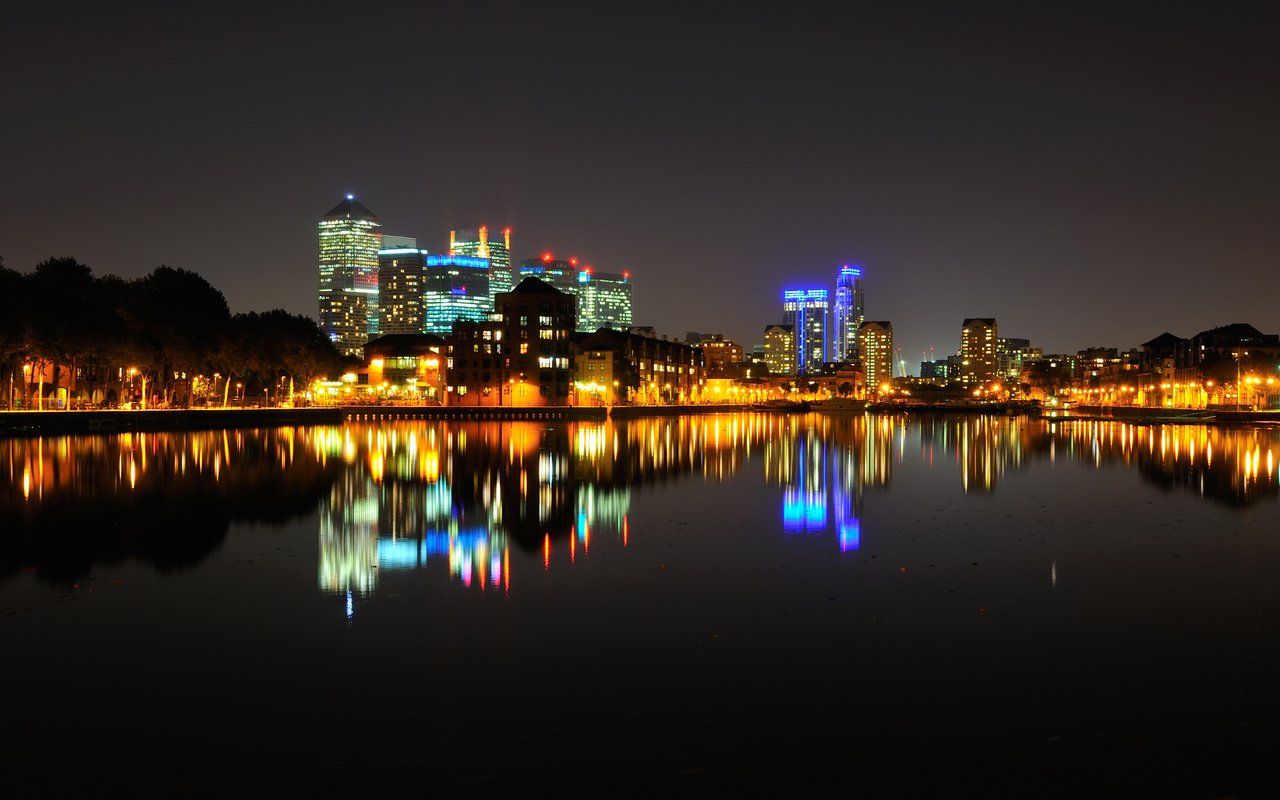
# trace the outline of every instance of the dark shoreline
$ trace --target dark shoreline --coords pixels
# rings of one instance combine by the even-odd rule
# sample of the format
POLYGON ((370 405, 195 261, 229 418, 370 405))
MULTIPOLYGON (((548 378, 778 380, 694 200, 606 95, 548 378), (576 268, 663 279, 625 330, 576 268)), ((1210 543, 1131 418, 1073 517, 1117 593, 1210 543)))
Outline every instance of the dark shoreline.
MULTIPOLYGON (((540 420, 553 421, 586 420, 602 421, 610 417, 610 409, 600 406, 571 407, 351 406, 328 406, 307 408, 116 410, 70 411, 58 410, 0 412, 0 438, 51 435, 211 430, 310 425, 340 425, 347 421, 371 421, 421 419, 472 420, 540 420)), ((729 413, 745 410, 741 405, 701 406, 654 406, 614 407, 611 415, 616 419, 630 419, 639 417, 729 413)))
MULTIPOLYGON (((411 419, 593 421, 730 413, 752 410, 749 405, 729 405, 577 407, 341 406, 284 409, 197 409, 110 411, 32 411, 0 412, 0 438, 51 435, 236 429, 301 425, 339 425, 349 421, 407 420, 411 419)), ((1195 411, 1184 409, 1082 406, 1058 416, 1045 413, 1036 416, 1049 421, 1124 421, 1140 424, 1184 424, 1239 425, 1280 423, 1280 411, 1195 411)), ((1001 406, 957 406, 919 405, 867 409, 865 413, 1015 414, 1021 412, 1001 406)), ((815 405, 813 411, 825 410, 815 405)))

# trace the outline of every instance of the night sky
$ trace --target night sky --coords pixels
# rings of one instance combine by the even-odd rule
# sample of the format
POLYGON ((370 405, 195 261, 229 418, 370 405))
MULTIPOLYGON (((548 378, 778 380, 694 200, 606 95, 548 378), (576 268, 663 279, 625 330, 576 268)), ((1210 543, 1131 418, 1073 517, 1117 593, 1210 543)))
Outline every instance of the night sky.
POLYGON ((964 317, 995 316, 1004 336, 1027 338, 1051 353, 1091 346, 1134 347, 1166 330, 1181 336, 1233 321, 1280 333, 1280 29, 1276 13, 1236 3, 1162 4, 781 3, 760 11, 741 4, 307 3, 286 9, 263 3, 41 3, 7 4, 0 27, 0 256, 23 272, 49 256, 74 256, 101 273, 138 277, 162 263, 198 271, 225 294, 234 312, 273 308, 316 316, 316 221, 349 191, 381 218, 385 233, 418 236, 420 246, 441 253, 450 227, 511 225, 516 259, 549 251, 634 276, 636 321, 671 335, 720 331, 751 347, 780 316, 783 287, 832 287, 840 264, 864 267, 868 319, 888 319, 912 373, 923 351, 955 352, 964 317))

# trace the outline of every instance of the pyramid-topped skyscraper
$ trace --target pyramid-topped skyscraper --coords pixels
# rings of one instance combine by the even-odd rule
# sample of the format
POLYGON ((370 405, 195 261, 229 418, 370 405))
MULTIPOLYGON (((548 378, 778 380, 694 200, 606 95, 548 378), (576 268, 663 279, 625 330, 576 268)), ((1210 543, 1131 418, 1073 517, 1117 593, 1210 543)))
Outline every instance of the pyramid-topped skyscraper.
POLYGON ((342 354, 359 354, 363 345, 378 334, 378 254, 382 241, 381 225, 374 214, 349 194, 321 219, 318 226, 319 314, 321 327, 342 354))

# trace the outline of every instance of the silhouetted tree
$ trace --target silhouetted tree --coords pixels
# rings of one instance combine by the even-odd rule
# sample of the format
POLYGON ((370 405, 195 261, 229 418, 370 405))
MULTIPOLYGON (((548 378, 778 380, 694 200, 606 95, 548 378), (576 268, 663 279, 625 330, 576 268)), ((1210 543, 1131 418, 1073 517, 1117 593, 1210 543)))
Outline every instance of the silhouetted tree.
POLYGON ((182 402, 189 402, 191 377, 210 370, 221 343, 229 332, 231 315, 224 296, 197 273, 161 265, 150 274, 131 283, 125 313, 139 366, 155 383, 167 401, 173 402, 177 391, 182 402))

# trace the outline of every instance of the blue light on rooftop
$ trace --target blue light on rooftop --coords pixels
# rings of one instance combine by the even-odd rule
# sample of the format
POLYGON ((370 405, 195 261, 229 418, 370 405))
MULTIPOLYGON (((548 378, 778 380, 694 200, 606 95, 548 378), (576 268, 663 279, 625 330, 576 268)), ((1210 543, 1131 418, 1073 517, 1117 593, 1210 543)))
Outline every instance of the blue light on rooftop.
POLYGON ((489 265, 489 259, 480 257, 463 256, 437 255, 433 256, 427 255, 426 260, 426 266, 453 266, 488 269, 489 265))
POLYGON ((784 290, 783 296, 784 300, 826 300, 829 292, 825 289, 798 289, 796 290, 784 290))

